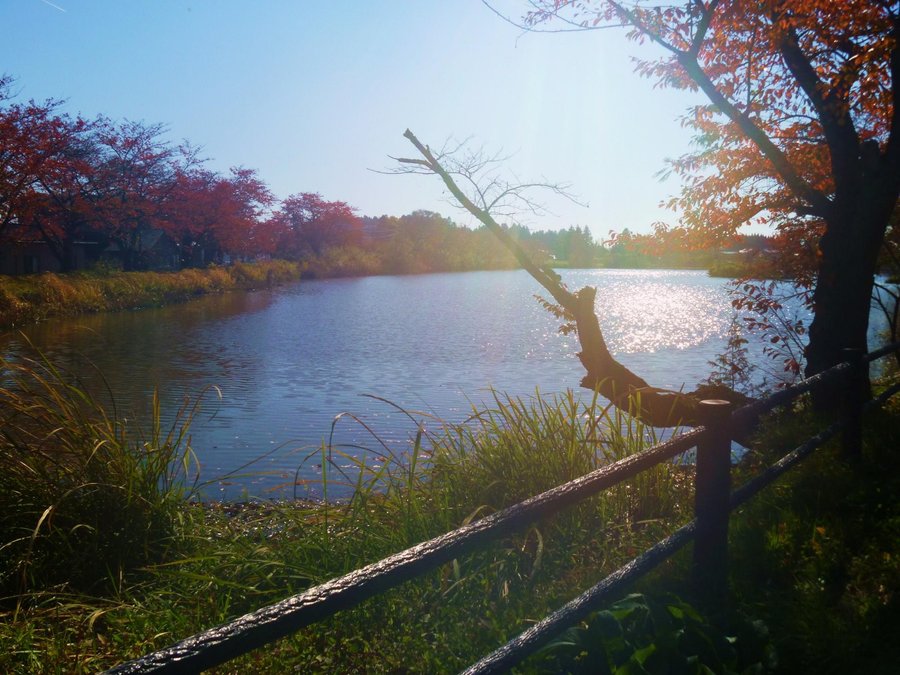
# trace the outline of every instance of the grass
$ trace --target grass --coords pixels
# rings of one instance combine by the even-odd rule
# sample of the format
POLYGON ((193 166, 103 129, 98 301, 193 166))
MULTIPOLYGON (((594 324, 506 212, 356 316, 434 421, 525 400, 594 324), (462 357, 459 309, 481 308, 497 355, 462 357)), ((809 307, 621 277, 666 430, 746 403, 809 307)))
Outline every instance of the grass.
POLYGON ((17 277, 0 276, 0 327, 12 327, 43 320, 55 316, 69 316, 98 312, 162 306, 186 301, 201 295, 239 289, 260 288, 299 279, 302 270, 300 264, 274 260, 255 263, 235 263, 227 267, 212 267, 204 269, 187 269, 176 272, 133 272, 99 271, 64 274, 47 273, 17 277))
MULTIPOLYGON (((374 561, 653 444, 654 432, 597 400, 578 402, 574 396, 514 398, 497 394, 488 408, 474 410, 468 424, 454 425, 410 412, 422 424, 405 454, 374 442, 369 462, 339 448, 321 447, 323 492, 341 482, 355 486, 350 499, 329 503, 199 504, 191 501, 189 424, 193 404, 188 404, 179 423, 163 429, 157 407, 146 431, 124 422, 49 363, 5 364, 0 505, 5 587, 0 604, 0 670, 11 672, 93 672, 140 655, 374 561)), ((220 668, 218 672, 281 672, 295 666, 306 672, 458 672, 603 577, 691 516, 692 492, 683 467, 667 464, 558 516, 537 523, 358 606, 220 668)), ((735 516, 732 532, 735 607, 768 623, 785 673, 815 662, 824 672, 877 671, 878 657, 896 657, 888 640, 897 631, 900 508, 896 499, 900 412, 895 407, 872 419, 864 461, 848 467, 826 450, 735 516)), ((688 558, 681 556, 640 586, 653 608, 652 594, 680 588, 688 558)), ((763 447, 789 446, 804 430, 796 410, 788 422, 765 434, 763 447)), ((690 628, 708 630, 705 618, 690 622, 690 628)), ((522 667, 540 673, 540 660, 522 667)))
MULTIPOLYGON (((895 396, 887 408, 867 415, 863 457, 859 462, 846 461, 835 444, 811 456, 798 471, 791 472, 745 507, 732 523, 732 587, 738 602, 769 625, 783 672, 845 673, 849 672, 894 673, 900 660, 900 650, 895 637, 900 631, 900 486, 900 400, 895 396)), ((782 428, 765 434, 776 450, 790 445, 782 428)), ((794 428, 804 421, 793 419, 794 428)))
POLYGON ((0 474, 2 554, 0 565, 0 597, 23 602, 57 587, 74 592, 108 592, 119 585, 127 572, 139 566, 163 559, 188 492, 193 458, 187 433, 193 409, 187 401, 171 427, 163 428, 159 422, 159 400, 154 398, 154 423, 147 430, 135 430, 107 410, 71 378, 46 361, 0 362, 0 429, 0 474))
MULTIPOLYGON (((381 447, 382 459, 336 471, 349 460, 339 449, 321 448, 325 483, 354 482, 353 497, 342 503, 265 503, 237 506, 189 503, 189 409, 180 424, 163 433, 156 409, 148 437, 132 443, 129 427, 48 364, 5 364, 15 377, 5 408, 15 412, 5 420, 11 442, 1 448, 4 462, 14 468, 0 497, 2 512, 19 514, 2 529, 10 571, 2 602, 5 620, 0 623, 0 670, 78 672, 107 667, 376 560, 653 443, 652 432, 633 423, 625 442, 605 429, 626 420, 595 402, 580 405, 572 394, 555 400, 497 398, 489 409, 475 411, 468 425, 439 425, 434 433, 423 428, 406 455, 393 454, 381 447), (54 554, 37 557, 28 545, 32 538, 54 554), (82 534, 97 541, 83 548, 82 534), (35 458, 19 466, 23 454, 35 458), (102 468, 102 478, 87 475, 102 468)), ((655 535, 656 521, 638 523, 646 513, 637 506, 649 488, 637 483, 566 516, 544 521, 365 604, 228 667, 279 670, 283 659, 341 671, 406 669, 410 654, 421 654, 422 670, 443 671, 460 667, 509 637, 569 595, 573 585, 587 585, 609 572, 655 535)), ((656 480, 677 490, 678 467, 662 466, 656 480)), ((667 517, 681 517, 674 491, 667 517)))

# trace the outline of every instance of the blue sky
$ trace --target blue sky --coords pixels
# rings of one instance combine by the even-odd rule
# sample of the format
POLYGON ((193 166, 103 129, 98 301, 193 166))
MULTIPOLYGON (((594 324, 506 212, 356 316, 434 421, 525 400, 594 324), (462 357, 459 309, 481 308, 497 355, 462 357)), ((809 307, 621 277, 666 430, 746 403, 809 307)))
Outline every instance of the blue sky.
MULTIPOLYGON (((409 126, 422 141, 439 148, 448 137, 472 139, 472 143, 510 156, 508 169, 523 180, 542 179, 568 183, 588 208, 547 198, 552 215, 522 218, 532 228, 587 226, 601 239, 611 230, 647 231, 653 221, 675 218, 657 204, 679 190, 677 178, 661 183, 655 176, 666 160, 688 151, 690 136, 678 120, 697 95, 661 89, 634 74, 630 56, 650 53, 615 29, 581 34, 525 34, 497 17, 478 0, 309 0, 0 0, 0 71, 16 77, 21 99, 65 98, 68 111, 167 124, 173 140, 185 138, 202 148, 216 170, 238 165, 255 168, 279 197, 306 190, 349 202, 365 215, 402 214, 417 209, 436 210, 467 224, 470 220, 447 203, 436 177, 380 175, 369 170, 391 168, 390 157, 415 153, 401 133, 409 126)), ((517 17, 526 10, 525 0, 498 0, 494 6, 517 17)))

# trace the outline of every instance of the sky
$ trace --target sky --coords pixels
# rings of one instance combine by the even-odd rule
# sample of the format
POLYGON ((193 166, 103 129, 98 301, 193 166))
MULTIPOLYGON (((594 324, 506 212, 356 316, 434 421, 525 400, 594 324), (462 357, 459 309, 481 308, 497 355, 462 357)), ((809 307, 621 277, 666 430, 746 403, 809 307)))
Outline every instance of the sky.
MULTIPOLYGON (((453 138, 507 157, 504 168, 519 181, 565 183, 586 207, 547 195, 545 215, 523 215, 520 222, 536 230, 585 225, 602 241, 613 230, 649 231, 654 221, 674 222, 678 216, 660 206, 662 200, 679 192, 679 179, 658 180, 666 160, 690 151, 690 133, 679 121, 689 106, 700 102, 696 94, 659 88, 634 72, 633 56, 651 56, 650 47, 629 43, 619 29, 582 33, 526 34, 501 19, 479 0, 87 0, 0 0, 0 71, 16 78, 15 90, 21 100, 65 99, 67 112, 166 124, 173 143, 185 139, 202 148, 211 168, 223 171, 234 165, 255 168, 279 199, 298 192, 317 192, 327 199, 347 201, 362 215, 401 215, 420 208, 440 212, 465 225, 474 222, 451 205, 437 177, 376 173, 396 166, 390 157, 415 156, 415 149, 401 136, 407 127, 434 149, 453 138)), ((526 0, 498 0, 492 5, 518 18, 528 9, 526 0)))

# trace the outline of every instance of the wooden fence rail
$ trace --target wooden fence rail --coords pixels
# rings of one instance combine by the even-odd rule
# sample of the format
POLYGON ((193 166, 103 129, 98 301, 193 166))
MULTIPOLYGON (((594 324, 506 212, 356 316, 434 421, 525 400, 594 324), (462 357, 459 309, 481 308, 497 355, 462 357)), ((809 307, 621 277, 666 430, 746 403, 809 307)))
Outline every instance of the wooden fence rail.
MULTIPOLYGON (((503 672, 530 655, 553 636, 587 616, 592 611, 693 540, 695 544, 692 571, 697 586, 710 602, 725 594, 727 575, 727 532, 730 511, 747 500, 842 430, 845 450, 850 457, 859 454, 863 405, 860 395, 861 370, 872 361, 900 350, 899 342, 867 355, 849 353, 847 361, 778 393, 733 412, 726 401, 703 401, 704 425, 657 446, 604 467, 465 526, 415 546, 218 627, 200 633, 154 653, 115 667, 107 673, 194 673, 219 665, 350 607, 450 561, 492 539, 498 538, 557 512, 696 447, 695 519, 670 535, 549 616, 465 671, 470 674, 503 672), (840 386, 847 393, 843 419, 811 438, 750 481, 731 493, 731 438, 742 437, 761 415, 823 385, 840 386)), ((880 405, 900 389, 897 384, 865 407, 880 405)))

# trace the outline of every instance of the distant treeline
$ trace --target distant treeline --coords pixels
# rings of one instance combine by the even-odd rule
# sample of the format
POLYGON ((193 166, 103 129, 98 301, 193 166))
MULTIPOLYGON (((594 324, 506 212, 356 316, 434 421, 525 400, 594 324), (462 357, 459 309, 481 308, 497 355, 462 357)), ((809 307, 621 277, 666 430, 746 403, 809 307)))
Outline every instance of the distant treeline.
MULTIPOLYGON (((89 119, 62 112, 60 101, 14 103, 11 77, 0 77, 0 272, 15 274, 46 271, 67 271, 95 267, 129 270, 155 270, 203 267, 212 262, 276 258, 302 263, 310 275, 325 276, 501 269, 517 266, 513 258, 487 230, 462 227, 438 213, 419 211, 403 216, 360 217, 355 208, 343 201, 331 201, 314 192, 299 192, 278 200, 255 170, 237 166, 224 174, 210 170, 190 143, 172 144, 163 125, 99 118, 89 119)), ((536 232, 514 225, 509 230, 540 262, 571 267, 710 267, 716 254, 695 246, 678 230, 635 236, 626 230, 606 242, 596 242, 587 226, 536 232)))
MULTIPOLYGON (((308 249, 299 257, 307 264, 307 274, 315 277, 460 271, 516 268, 518 262, 485 227, 472 229, 458 225, 448 218, 430 211, 418 211, 404 216, 363 217, 361 229, 350 236, 333 231, 328 242, 317 252, 308 249)), ((556 267, 587 268, 680 268, 706 269, 728 263, 743 268, 759 264, 768 253, 769 238, 758 235, 743 237, 720 249, 696 248, 688 241, 674 241, 673 237, 657 233, 649 235, 633 235, 627 230, 602 243, 595 241, 588 227, 572 227, 555 231, 532 231, 522 226, 511 226, 506 229, 538 262, 556 267)))

